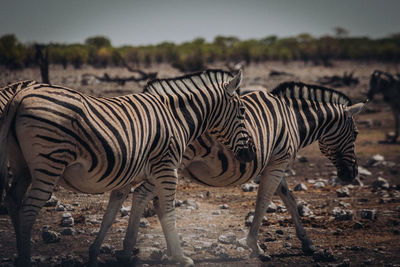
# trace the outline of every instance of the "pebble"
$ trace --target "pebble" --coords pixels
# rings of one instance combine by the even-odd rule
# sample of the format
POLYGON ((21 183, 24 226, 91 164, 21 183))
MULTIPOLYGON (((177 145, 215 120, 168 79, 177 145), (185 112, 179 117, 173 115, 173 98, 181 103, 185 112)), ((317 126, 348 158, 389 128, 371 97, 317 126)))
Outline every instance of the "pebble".
POLYGON ((237 247, 248 248, 247 243, 247 242, 246 238, 240 238, 242 239, 238 239, 236 242, 236 245, 237 247))
POLYGON ((270 202, 266 210, 267 213, 271 213, 276 212, 277 208, 277 207, 274 202, 270 201, 270 202))
POLYGON ((308 204, 303 201, 299 201, 297 205, 298 211, 300 216, 303 217, 308 217, 313 215, 313 213, 309 207, 308 208, 308 204))
POLYGON ((188 200, 184 200, 181 207, 187 209, 199 209, 200 205, 198 202, 193 199, 186 199, 188 200))
POLYGON ((242 185, 241 188, 243 192, 252 192, 257 190, 258 186, 256 184, 250 183, 246 183, 242 185))
POLYGON ((66 236, 71 236, 75 234, 75 230, 72 228, 71 228, 67 227, 69 228, 65 228, 61 231, 61 235, 66 236))
MULTIPOLYGON (((266 232, 264 235, 264 239, 265 237, 264 241, 267 242, 271 242, 276 241, 277 238, 271 233, 270 232, 266 232)), ((283 232, 282 233, 283 235, 283 232)))
POLYGON ((59 204, 56 209, 56 211, 65 211, 66 210, 64 206, 65 205, 59 204))
POLYGON ((314 184, 314 188, 324 188, 325 187, 325 183, 321 181, 316 182, 314 184))
POLYGON ((129 216, 128 215, 131 208, 129 207, 122 207, 120 210, 121 217, 129 216))
POLYGON ((306 185, 302 183, 300 183, 296 185, 293 190, 296 191, 307 191, 307 189, 308 189, 306 185))
POLYGON ((229 209, 229 206, 227 204, 223 204, 218 207, 221 209, 229 209))
POLYGON ((350 195, 350 191, 348 187, 341 187, 343 188, 336 189, 337 196, 340 197, 349 197, 350 195))
POLYGON ((56 243, 60 241, 60 234, 54 231, 47 229, 43 229, 42 232, 42 238, 45 243, 56 243))
POLYGON ((218 239, 219 242, 223 244, 232 244, 236 243, 236 239, 237 239, 235 234, 231 233, 227 233, 227 234, 220 235, 218 239))
POLYGON ((63 213, 61 222, 61 226, 66 227, 70 227, 74 226, 74 219, 71 214, 72 213, 66 212, 64 213, 63 213))
POLYGON ((149 221, 145 218, 141 218, 139 224, 140 227, 142 228, 146 228, 150 226, 150 225, 149 221))
POLYGON ((331 249, 328 248, 328 249, 321 250, 323 249, 317 250, 313 255, 313 259, 317 262, 321 262, 319 261, 326 262, 331 262, 335 261, 335 258, 333 254, 331 249))
POLYGON ((288 249, 292 248, 292 244, 289 242, 284 242, 283 247, 283 248, 287 248, 288 249))
POLYGON ((212 215, 221 215, 221 211, 220 210, 216 210, 212 212, 212 215))
POLYGON ((48 201, 46 202, 44 206, 47 207, 56 207, 58 203, 58 200, 56 196, 52 195, 48 201))
POLYGON ((378 177, 375 181, 374 180, 372 185, 374 188, 378 188, 387 190, 391 187, 390 186, 387 180, 381 177, 378 177))
POLYGON ((338 207, 334 207, 332 211, 332 215, 334 216, 336 220, 352 220, 353 216, 353 212, 350 210, 345 210, 338 207))
POLYGON ((364 219, 375 220, 377 217, 376 210, 374 209, 371 210, 367 209, 363 209, 360 214, 361 218, 364 219))
POLYGON ((375 166, 376 163, 383 162, 384 160, 384 156, 383 156, 379 154, 376 154, 374 155, 370 158, 368 159, 367 164, 370 166, 375 166))
POLYGON ((373 174, 370 172, 370 171, 363 167, 359 166, 358 167, 358 171, 359 175, 369 176, 373 174))

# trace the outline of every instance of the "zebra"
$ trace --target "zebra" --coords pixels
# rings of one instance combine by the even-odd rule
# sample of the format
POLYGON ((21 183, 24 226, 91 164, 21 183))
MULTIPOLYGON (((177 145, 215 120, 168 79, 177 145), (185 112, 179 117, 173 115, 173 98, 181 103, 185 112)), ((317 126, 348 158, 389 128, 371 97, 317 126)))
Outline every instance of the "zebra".
POLYGON ((399 131, 400 123, 399 125, 400 103, 400 79, 398 75, 394 77, 389 73, 378 70, 375 70, 371 75, 370 79, 369 90, 367 94, 367 97, 372 100, 375 94, 381 93, 383 96, 383 100, 390 105, 393 115, 395 123, 395 132, 394 136, 388 136, 389 142, 395 143, 399 135, 399 131))
MULTIPOLYGON (((351 182, 358 174, 358 167, 354 149, 354 144, 358 131, 355 124, 354 116, 363 110, 365 103, 352 104, 350 99, 342 93, 329 88, 297 82, 287 82, 281 84, 270 93, 263 91, 256 91, 246 94, 241 97, 246 109, 246 119, 249 123, 247 128, 253 139, 256 150, 256 157, 254 161, 244 163, 237 161, 232 153, 207 132, 188 145, 179 168, 180 175, 189 178, 198 183, 206 186, 219 187, 232 186, 245 183, 260 175, 260 184, 257 196, 255 215, 247 239, 247 243, 253 255, 265 260, 264 252, 257 243, 257 237, 262 218, 274 192, 277 191, 290 213, 295 224, 297 237, 301 240, 303 251, 307 254, 311 254, 316 250, 313 242, 308 237, 300 221, 295 198, 289 189, 283 174, 287 167, 294 159, 298 150, 318 140, 321 152, 336 166, 338 177, 345 182, 351 182)), ((130 216, 128 228, 123 242, 135 246, 138 230, 139 220, 138 216, 130 216)), ((134 196, 132 203, 140 199, 134 196)), ((155 198, 156 213, 158 204, 155 198)), ((146 201, 150 199, 148 191, 146 201)), ((131 211, 131 215, 138 212, 131 211)))
MULTIPOLYGON (((167 243, 167 249, 172 259, 186 266, 193 266, 193 260, 183 254, 175 226, 174 200, 177 182, 177 168, 187 144, 194 140, 207 130, 230 149, 240 161, 251 161, 255 154, 252 139, 248 132, 244 121, 245 109, 236 91, 242 79, 241 73, 233 77, 227 72, 219 70, 208 70, 203 72, 170 79, 156 80, 150 83, 154 90, 170 87, 169 94, 142 93, 110 98, 89 96, 75 90, 59 86, 43 84, 34 84, 14 94, 3 113, 0 129, 0 145, 2 152, 0 159, 1 181, 7 178, 7 170, 6 165, 9 160, 14 174, 12 185, 7 192, 6 201, 16 234, 18 254, 17 265, 24 266, 30 265, 30 240, 31 230, 39 211, 52 193, 54 185, 58 183, 67 189, 79 192, 92 194, 111 191, 109 207, 124 200, 120 197, 130 190, 131 184, 137 184, 136 192, 150 191, 156 193, 159 203, 158 207, 159 217, 167 243)), ((90 249, 89 265, 96 265, 96 259, 90 249)))

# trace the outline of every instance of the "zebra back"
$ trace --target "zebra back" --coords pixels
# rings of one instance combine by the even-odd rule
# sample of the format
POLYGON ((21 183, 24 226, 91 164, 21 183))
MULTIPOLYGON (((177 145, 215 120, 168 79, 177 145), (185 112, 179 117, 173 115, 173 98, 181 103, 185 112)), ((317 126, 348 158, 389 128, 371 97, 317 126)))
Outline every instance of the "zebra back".
POLYGON ((279 84, 276 88, 272 90, 271 94, 281 97, 285 97, 293 99, 301 99, 320 102, 336 104, 341 104, 346 106, 350 106, 352 104, 350 99, 346 95, 333 89, 317 85, 310 84, 306 84, 299 82, 286 82, 279 84))
POLYGON ((202 72, 198 72, 175 78, 159 79, 148 82, 143 91, 144 93, 163 94, 172 94, 183 93, 188 90, 192 90, 194 87, 198 89, 203 87, 210 88, 215 88, 215 86, 221 86, 225 82, 232 78, 232 74, 226 71, 221 70, 217 69, 210 69, 202 72), (189 82, 195 86, 187 86, 188 82, 189 82))
POLYGON ((9 101, 14 95, 16 93, 21 90, 37 83, 36 81, 30 80, 24 80, 26 81, 21 81, 9 84, 3 88, 0 89, 0 112, 2 113, 5 107, 9 101))

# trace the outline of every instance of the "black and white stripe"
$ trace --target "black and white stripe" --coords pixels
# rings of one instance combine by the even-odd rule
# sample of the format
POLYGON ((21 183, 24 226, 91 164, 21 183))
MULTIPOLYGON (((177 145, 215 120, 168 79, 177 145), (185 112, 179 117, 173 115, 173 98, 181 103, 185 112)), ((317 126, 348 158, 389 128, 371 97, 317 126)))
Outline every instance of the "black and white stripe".
MULTIPOLYGON (((217 70, 212 70, 172 79, 152 81, 148 86, 153 92, 110 98, 99 98, 86 95, 71 89, 43 84, 34 84, 14 94, 5 111, 1 125, 0 138, 2 153, 0 157, 1 179, 6 179, 7 171, 6 164, 9 159, 16 176, 7 195, 9 210, 17 234, 18 264, 25 265, 30 263, 30 232, 37 215, 43 205, 50 196, 56 183, 60 183, 65 187, 79 192, 90 193, 99 193, 112 190, 110 205, 122 205, 123 196, 132 184, 142 183, 136 190, 137 201, 134 206, 138 213, 145 207, 139 203, 155 193, 159 201, 159 217, 166 237, 168 249, 173 258, 183 264, 190 265, 194 263, 191 259, 183 255, 175 227, 174 200, 177 177, 177 167, 188 144, 208 129, 219 140, 232 149, 239 160, 250 161, 253 152, 250 139, 243 121, 244 111, 239 97, 235 92, 241 80, 241 75, 232 78, 229 73, 217 70), (31 181, 30 191, 24 195, 31 181), (174 89, 163 92, 170 87, 174 89)), ((91 264, 95 264, 98 253, 95 243, 90 250, 91 264)), ((128 254, 133 249, 124 243, 124 251, 128 254)), ((110 220, 102 223, 107 226, 110 220)))

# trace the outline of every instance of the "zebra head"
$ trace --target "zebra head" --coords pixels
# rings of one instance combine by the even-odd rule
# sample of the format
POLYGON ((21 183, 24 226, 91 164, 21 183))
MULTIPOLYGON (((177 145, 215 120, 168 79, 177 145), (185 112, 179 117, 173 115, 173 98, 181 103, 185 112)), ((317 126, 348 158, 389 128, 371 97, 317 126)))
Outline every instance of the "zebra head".
POLYGON ((255 157, 255 149, 253 140, 249 134, 245 124, 245 114, 246 108, 237 91, 242 80, 242 72, 240 69, 239 73, 230 80, 222 84, 224 91, 223 98, 227 104, 219 115, 213 130, 209 133, 216 136, 217 140, 225 145, 234 152, 236 158, 242 162, 251 162, 255 157))
POLYGON ((377 70, 376 70, 371 74, 370 81, 369 90, 367 94, 368 99, 373 99, 374 95, 382 92, 387 88, 391 86, 395 80, 391 74, 377 70))
POLYGON ((336 121, 330 129, 319 138, 319 143, 320 151, 334 164, 337 169, 337 177, 344 182, 350 182, 355 179, 358 174, 358 167, 355 152, 355 146, 354 144, 358 133, 353 116, 361 112, 366 103, 366 102, 362 103, 358 103, 351 106, 344 106, 343 112, 341 118, 336 121))

